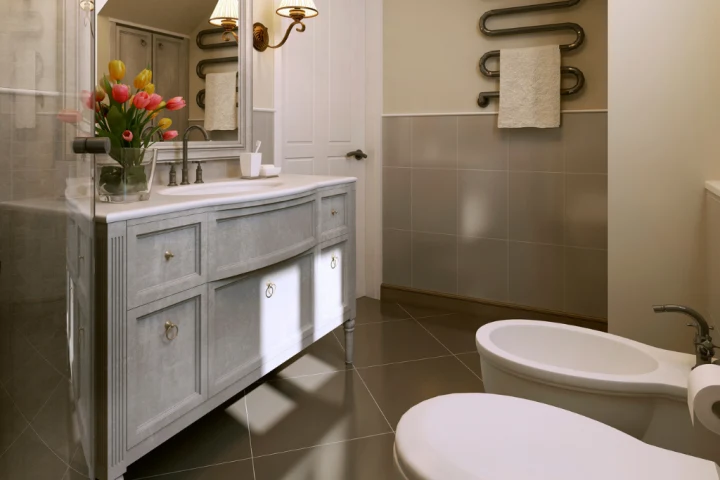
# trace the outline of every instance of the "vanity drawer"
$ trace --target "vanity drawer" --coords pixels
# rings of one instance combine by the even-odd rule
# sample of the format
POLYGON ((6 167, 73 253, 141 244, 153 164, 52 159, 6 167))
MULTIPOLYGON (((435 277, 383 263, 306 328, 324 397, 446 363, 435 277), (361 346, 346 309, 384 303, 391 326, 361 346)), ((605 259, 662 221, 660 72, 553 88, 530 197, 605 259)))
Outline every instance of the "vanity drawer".
POLYGON ((209 250, 210 280, 218 280, 242 274, 268 266, 295 256, 316 245, 316 196, 308 196, 302 198, 267 206, 240 208, 213 213, 210 217, 209 250))
POLYGON ((127 349, 126 371, 127 385, 127 449, 131 448, 168 425, 207 399, 207 380, 203 374, 207 358, 207 316, 206 286, 203 285, 129 311, 127 317, 126 341, 127 349))
POLYGON ((298 351, 304 338, 313 332, 313 283, 315 255, 312 251, 282 263, 253 273, 211 283, 209 287, 209 320, 208 324, 209 352, 209 369, 210 395, 214 395, 266 364, 267 369, 262 371, 263 375, 298 351), (288 357, 277 360, 291 349, 288 357))
POLYGON ((315 289, 315 310, 316 324, 321 324, 330 321, 337 321, 341 322, 348 319, 345 314, 349 311, 349 299, 350 295, 349 288, 350 283, 349 276, 353 269, 354 258, 351 258, 349 240, 349 236, 345 236, 320 246, 316 264, 315 289))
POLYGON ((133 308, 164 297, 205 283, 207 278, 206 267, 206 214, 197 214, 128 227, 128 307, 133 308))
POLYGON ((347 192, 344 192, 322 197, 321 202, 321 232, 323 240, 343 235, 348 233, 348 222, 350 222, 349 196, 347 192))

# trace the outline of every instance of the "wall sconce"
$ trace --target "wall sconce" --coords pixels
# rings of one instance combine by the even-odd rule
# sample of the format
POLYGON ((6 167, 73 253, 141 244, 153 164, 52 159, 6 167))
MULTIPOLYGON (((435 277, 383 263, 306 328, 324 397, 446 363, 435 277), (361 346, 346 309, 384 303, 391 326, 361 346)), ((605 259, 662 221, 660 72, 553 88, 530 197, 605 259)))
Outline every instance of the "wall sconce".
MULTIPOLYGON (((267 27, 261 23, 255 23, 253 27, 253 47, 258 51, 262 52, 269 48, 274 49, 279 48, 285 44, 291 34, 293 27, 297 26, 296 30, 299 32, 304 32, 307 26, 301 21, 305 18, 311 18, 318 15, 318 11, 313 0, 282 0, 279 7, 275 12, 280 16, 293 19, 293 23, 288 28, 282 41, 277 45, 273 46, 269 44, 269 40, 270 36, 267 27)), ((220 0, 221 2, 226 0, 220 0)))
POLYGON ((225 30, 222 35, 222 39, 225 41, 238 40, 238 36, 235 31, 238 25, 239 17, 239 13, 238 0, 219 0, 209 19, 209 23, 216 26, 224 28, 225 30))

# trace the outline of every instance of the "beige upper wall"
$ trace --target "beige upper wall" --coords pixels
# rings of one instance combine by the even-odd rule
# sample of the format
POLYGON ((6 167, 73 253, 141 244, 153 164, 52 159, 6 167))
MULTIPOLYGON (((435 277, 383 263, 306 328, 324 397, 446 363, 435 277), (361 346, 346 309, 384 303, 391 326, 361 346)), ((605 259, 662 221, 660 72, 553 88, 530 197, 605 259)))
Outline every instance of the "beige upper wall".
MULTIPOLYGON (((384 113, 449 113, 497 110, 497 101, 493 101, 488 109, 480 109, 475 102, 480 91, 497 91, 499 81, 482 77, 478 68, 479 58, 488 51, 503 48, 568 43, 575 39, 573 33, 536 34, 489 38, 480 33, 478 25, 481 15, 488 10, 529 4, 528 0, 456 0, 439 2, 435 0, 384 0, 384 113)), ((583 92, 575 96, 563 97, 563 109, 607 109, 607 0, 583 0, 581 4, 574 8, 493 19, 488 26, 498 28, 562 22, 576 22, 584 28, 587 36, 585 45, 576 51, 563 54, 563 65, 577 66, 585 73, 587 83, 583 92)))
POLYGON ((610 58, 609 99, 609 324, 611 332, 664 348, 691 352, 693 331, 685 326, 687 319, 676 315, 654 315, 651 308, 654 303, 684 303, 708 313, 707 269, 708 259, 705 242, 704 199, 704 182, 709 179, 720 179, 720 118, 718 114, 720 74, 720 31, 720 3, 715 0, 676 1, 638 0, 610 0, 609 19, 610 58))

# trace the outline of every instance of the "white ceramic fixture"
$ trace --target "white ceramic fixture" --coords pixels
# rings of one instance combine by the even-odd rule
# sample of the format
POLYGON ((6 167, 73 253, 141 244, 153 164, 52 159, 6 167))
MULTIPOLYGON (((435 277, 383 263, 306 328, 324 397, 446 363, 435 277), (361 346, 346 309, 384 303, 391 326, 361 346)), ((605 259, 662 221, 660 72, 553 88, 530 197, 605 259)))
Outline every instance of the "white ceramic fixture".
POLYGON ((687 382, 696 358, 692 355, 663 350, 610 334, 567 325, 527 320, 505 320, 486 325, 477 330, 476 341, 481 360, 484 386, 488 393, 507 395, 538 401, 578 413, 611 426, 652 445, 720 462, 720 439, 697 422, 693 428, 688 408, 687 382))
POLYGON ((395 451, 396 463, 407 480, 625 480, 651 479, 656 480, 719 480, 720 469, 712 462, 652 446, 601 423, 571 412, 540 403, 511 397, 486 394, 454 394, 433 398, 412 408, 401 418, 396 431, 395 451))
POLYGON ((282 186, 282 182, 278 181, 232 181, 228 182, 221 182, 174 187, 169 187, 159 191, 158 194, 168 196, 197 196, 237 194, 242 193, 263 191, 282 186))

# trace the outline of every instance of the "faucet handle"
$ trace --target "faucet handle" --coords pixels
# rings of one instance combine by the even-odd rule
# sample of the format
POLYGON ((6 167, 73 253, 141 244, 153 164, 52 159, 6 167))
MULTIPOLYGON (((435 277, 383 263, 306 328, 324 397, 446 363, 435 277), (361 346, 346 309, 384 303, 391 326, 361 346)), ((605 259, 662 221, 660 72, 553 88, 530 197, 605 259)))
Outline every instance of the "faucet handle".
POLYGON ((170 187, 177 186, 177 175, 174 162, 170 164, 169 181, 168 186, 170 187))
POLYGON ((193 162, 197 164, 196 173, 196 179, 195 184, 203 184, 204 182, 203 177, 202 162, 200 161, 193 162))

